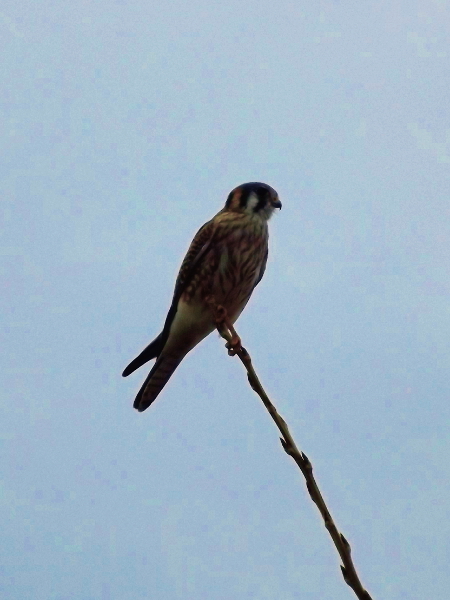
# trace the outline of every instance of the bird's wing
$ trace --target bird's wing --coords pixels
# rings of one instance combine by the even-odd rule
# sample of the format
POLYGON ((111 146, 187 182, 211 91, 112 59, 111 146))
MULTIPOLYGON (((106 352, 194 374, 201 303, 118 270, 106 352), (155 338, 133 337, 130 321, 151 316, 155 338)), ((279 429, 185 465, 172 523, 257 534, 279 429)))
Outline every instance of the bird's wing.
POLYGON ((258 278, 255 283, 253 289, 258 285, 262 278, 265 272, 268 256, 268 249, 267 247, 265 254, 265 255, 262 261, 260 270, 258 278))
POLYGON ((125 377, 150 360, 160 355, 167 341, 172 323, 177 311, 178 302, 183 292, 189 284, 196 270, 207 253, 211 246, 211 241, 216 230, 216 226, 215 217, 202 226, 195 236, 182 263, 176 282, 175 289, 172 301, 164 326, 163 331, 127 366, 122 374, 125 377))
POLYGON ((132 373, 141 366, 150 360, 157 357, 161 353, 164 343, 162 343, 162 332, 126 367, 122 374, 123 377, 126 377, 132 373))
POLYGON ((190 282, 194 273, 210 247, 211 242, 217 227, 215 217, 203 225, 195 235, 185 256, 181 265, 175 286, 174 297, 177 301, 190 282))
POLYGON ((164 346, 168 338, 171 326, 176 313, 179 300, 181 296, 191 281, 198 268, 211 248, 211 243, 217 228, 217 223, 215 217, 202 226, 193 239, 183 261, 176 281, 174 293, 171 305, 161 335, 160 343, 164 346))

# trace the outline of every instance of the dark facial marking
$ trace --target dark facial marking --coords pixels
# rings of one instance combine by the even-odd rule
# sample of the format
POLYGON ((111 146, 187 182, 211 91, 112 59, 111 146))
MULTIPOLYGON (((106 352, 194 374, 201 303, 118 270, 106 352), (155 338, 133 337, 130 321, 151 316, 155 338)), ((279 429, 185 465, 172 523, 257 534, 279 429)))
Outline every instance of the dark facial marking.
POLYGON ((265 208, 269 200, 270 195, 270 191, 265 187, 259 186, 261 187, 257 188, 256 193, 258 197, 258 202, 255 207, 254 211, 257 212, 265 208))
POLYGON ((250 195, 252 190, 251 189, 248 185, 244 185, 243 187, 242 185, 242 192, 240 200, 240 207, 245 208, 250 195))
POLYGON ((272 193, 276 194, 272 188, 266 184, 258 182, 250 182, 241 185, 234 189, 229 195, 226 202, 226 207, 228 208, 233 205, 237 207, 245 208, 247 205, 249 197, 252 193, 256 194, 258 201, 254 209, 255 213, 265 208, 270 201, 272 193), (233 198, 236 201, 233 203, 233 198))

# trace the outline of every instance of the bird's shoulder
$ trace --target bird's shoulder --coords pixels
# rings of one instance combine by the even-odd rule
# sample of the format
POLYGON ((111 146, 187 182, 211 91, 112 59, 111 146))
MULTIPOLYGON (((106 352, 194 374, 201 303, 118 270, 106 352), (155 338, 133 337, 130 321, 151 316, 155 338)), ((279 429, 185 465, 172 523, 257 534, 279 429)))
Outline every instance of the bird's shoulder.
POLYGON ((174 296, 179 296, 182 292, 191 278, 193 273, 207 252, 215 233, 218 224, 217 215, 207 222, 198 230, 193 239, 182 262, 176 282, 174 296))
POLYGON ((230 235, 230 230, 243 229, 247 229, 246 225, 246 221, 251 221, 250 217, 244 213, 222 209, 212 219, 208 221, 198 230, 191 243, 181 265, 177 279, 175 289, 175 296, 179 296, 183 291, 197 270, 207 254, 211 250, 217 245, 219 247, 225 238, 230 235))
POLYGON ((222 210, 215 215, 212 219, 208 221, 198 230, 193 239, 185 256, 180 270, 180 274, 190 267, 209 246, 216 235, 220 233, 223 229, 232 224, 241 222, 244 215, 222 210))

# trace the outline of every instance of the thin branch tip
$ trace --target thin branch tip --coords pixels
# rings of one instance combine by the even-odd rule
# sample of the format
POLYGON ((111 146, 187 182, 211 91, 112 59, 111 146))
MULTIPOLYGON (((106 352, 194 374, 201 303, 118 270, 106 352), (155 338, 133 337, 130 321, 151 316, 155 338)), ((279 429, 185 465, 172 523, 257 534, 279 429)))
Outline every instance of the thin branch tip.
POLYGON ((258 394, 281 434, 280 442, 285 452, 291 456, 302 472, 306 482, 306 486, 311 498, 316 505, 322 517, 325 526, 330 535, 343 563, 340 567, 345 582, 354 592, 358 600, 372 600, 371 596, 362 586, 351 557, 351 546, 343 534, 339 532, 324 500, 314 477, 312 464, 306 454, 298 449, 291 435, 287 424, 279 414, 263 388, 253 367, 251 357, 247 350, 241 345, 241 341, 229 319, 224 308, 216 304, 213 297, 210 302, 212 310, 216 320, 216 326, 219 333, 227 342, 226 347, 230 356, 238 356, 247 371, 247 378, 252 389, 258 394))

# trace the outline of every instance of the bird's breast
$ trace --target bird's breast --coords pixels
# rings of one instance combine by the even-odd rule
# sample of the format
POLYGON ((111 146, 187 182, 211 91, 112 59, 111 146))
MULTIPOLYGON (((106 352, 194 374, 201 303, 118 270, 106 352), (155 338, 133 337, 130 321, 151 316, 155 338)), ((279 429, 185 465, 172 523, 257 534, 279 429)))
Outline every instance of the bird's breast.
POLYGON ((196 310, 211 310, 211 306, 205 301, 213 296, 216 303, 222 305, 226 310, 231 320, 235 321, 245 306, 260 276, 267 252, 268 239, 267 224, 260 219, 249 219, 245 221, 232 222, 221 228, 214 240, 212 246, 194 274, 190 283, 182 296, 182 300, 193 307, 197 306, 196 310))
POLYGON ((267 236, 263 232, 245 231, 236 231, 228 239, 224 239, 218 253, 216 270, 213 279, 213 293, 216 300, 226 308, 228 313, 233 320, 239 315, 249 298, 259 277, 267 251, 267 236))

